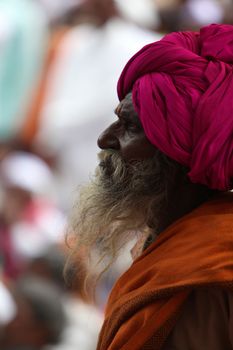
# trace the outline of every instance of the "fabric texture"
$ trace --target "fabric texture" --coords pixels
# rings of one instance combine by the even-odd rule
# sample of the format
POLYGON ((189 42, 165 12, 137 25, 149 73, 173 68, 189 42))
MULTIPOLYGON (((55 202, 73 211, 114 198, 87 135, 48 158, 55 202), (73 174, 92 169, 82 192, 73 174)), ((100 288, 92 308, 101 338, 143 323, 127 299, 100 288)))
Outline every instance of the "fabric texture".
POLYGON ((167 340, 161 350, 233 350, 233 292, 220 288, 208 287, 206 288, 200 288, 193 290, 182 308, 180 316, 167 340))
POLYGON ((181 32, 169 34, 159 41, 148 45, 143 48, 131 58, 123 70, 118 83, 118 96, 121 101, 132 89, 134 106, 139 115, 146 134, 151 143, 171 158, 190 168, 189 176, 192 182, 204 184, 213 189, 228 190, 233 187, 233 72, 233 26, 214 24, 202 28, 199 33, 191 32, 181 32))
POLYGON ((114 286, 107 305, 104 324, 101 332, 97 350, 130 350, 161 349, 164 343, 177 320, 182 309, 183 304, 194 288, 206 287, 219 287, 233 290, 233 231, 232 227, 233 217, 233 195, 229 193, 211 201, 207 202, 168 227, 158 238, 132 265, 121 277, 114 286))

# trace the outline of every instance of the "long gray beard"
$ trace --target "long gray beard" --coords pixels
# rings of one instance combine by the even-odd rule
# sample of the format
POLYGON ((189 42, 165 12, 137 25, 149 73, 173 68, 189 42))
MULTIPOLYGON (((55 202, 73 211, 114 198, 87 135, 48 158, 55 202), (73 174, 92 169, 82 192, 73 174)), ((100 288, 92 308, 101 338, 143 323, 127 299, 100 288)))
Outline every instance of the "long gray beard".
POLYGON ((103 260, 107 258, 108 264, 113 262, 117 257, 121 248, 131 239, 134 234, 148 232, 148 222, 151 222, 152 229, 155 234, 156 230, 159 213, 164 202, 165 196, 164 176, 156 155, 152 158, 147 160, 135 162, 127 166, 117 152, 107 151, 101 151, 99 155, 100 160, 100 164, 92 181, 87 185, 81 189, 78 201, 74 207, 71 217, 69 230, 72 234, 76 242, 74 253, 85 250, 87 252, 98 251, 98 255, 103 260))

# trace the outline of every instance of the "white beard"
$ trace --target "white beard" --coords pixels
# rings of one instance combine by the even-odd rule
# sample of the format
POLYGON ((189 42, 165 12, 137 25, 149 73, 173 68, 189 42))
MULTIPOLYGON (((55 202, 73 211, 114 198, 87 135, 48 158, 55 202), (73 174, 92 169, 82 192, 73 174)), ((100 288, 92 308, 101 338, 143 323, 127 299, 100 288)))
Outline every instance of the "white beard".
POLYGON ((75 239, 75 247, 73 247, 73 255, 84 249, 89 253, 97 250, 101 261, 107 259, 107 265, 110 265, 117 257, 121 248, 132 238, 132 234, 146 232, 148 232, 148 221, 153 222, 153 231, 155 234, 159 213, 164 202, 165 196, 164 175, 159 162, 156 156, 147 160, 135 162, 127 166, 116 152, 108 151, 101 151, 99 155, 100 161, 100 165, 97 169, 94 179, 87 185, 81 189, 79 198, 72 212, 69 231, 75 239))

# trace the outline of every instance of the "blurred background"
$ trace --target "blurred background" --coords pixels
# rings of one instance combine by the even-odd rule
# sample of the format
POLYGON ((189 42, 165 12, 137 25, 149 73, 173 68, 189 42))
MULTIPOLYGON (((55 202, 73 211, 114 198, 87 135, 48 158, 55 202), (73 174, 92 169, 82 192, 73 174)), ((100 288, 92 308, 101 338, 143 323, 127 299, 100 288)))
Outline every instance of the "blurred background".
POLYGON ((79 186, 88 181, 97 164, 97 137, 113 118, 113 111, 117 104, 116 85, 119 75, 127 60, 139 49, 146 44, 160 39, 165 33, 182 30, 198 30, 201 26, 212 23, 224 23, 233 24, 233 0, 37 0, 0 0, 0 346, 1 350, 94 350, 99 330, 103 320, 103 312, 107 296, 115 280, 132 262, 127 250, 98 285, 95 302, 91 301, 80 288, 85 267, 77 264, 75 271, 71 272, 71 283, 65 284, 62 273, 68 252, 64 239, 67 216, 77 195, 79 186))

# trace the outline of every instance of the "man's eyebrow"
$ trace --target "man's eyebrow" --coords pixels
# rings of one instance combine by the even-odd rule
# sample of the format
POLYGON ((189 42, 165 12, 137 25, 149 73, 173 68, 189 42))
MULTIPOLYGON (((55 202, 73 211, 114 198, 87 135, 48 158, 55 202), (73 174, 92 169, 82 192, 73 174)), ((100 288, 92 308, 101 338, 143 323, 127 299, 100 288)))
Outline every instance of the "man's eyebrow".
POLYGON ((114 109, 114 113, 117 115, 119 115, 121 110, 120 104, 114 109))
POLYGON ((123 119, 130 122, 130 121, 138 125, 139 126, 141 126, 141 123, 138 117, 138 116, 134 110, 132 114, 129 109, 124 106, 123 107, 120 103, 114 110, 114 114, 120 119, 123 119))

